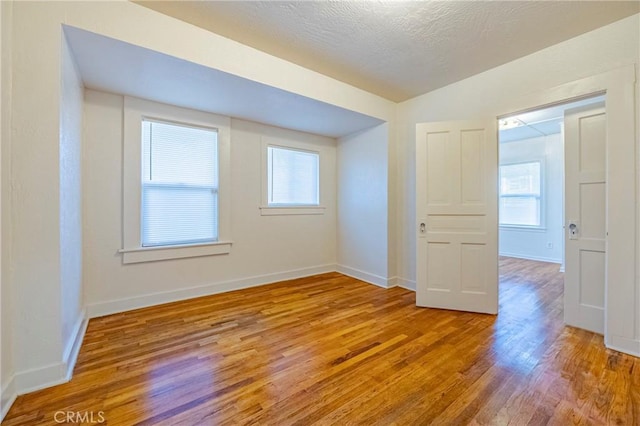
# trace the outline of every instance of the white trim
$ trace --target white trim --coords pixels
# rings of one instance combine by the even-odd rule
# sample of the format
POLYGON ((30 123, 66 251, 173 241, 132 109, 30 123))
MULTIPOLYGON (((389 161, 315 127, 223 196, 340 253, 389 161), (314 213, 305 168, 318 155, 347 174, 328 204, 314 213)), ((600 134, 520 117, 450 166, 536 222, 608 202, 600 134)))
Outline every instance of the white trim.
POLYGON ((398 285, 398 277, 396 276, 392 277, 387 278, 387 288, 391 288, 399 286, 398 285))
POLYGON ((502 252, 500 252, 498 256, 530 260, 544 262, 559 264, 562 264, 562 259, 542 257, 540 256, 534 256, 518 254, 502 252))
POLYGON ((367 272, 354 268, 337 264, 335 270, 340 273, 383 288, 390 288, 389 281, 388 279, 378 275, 367 272))
POLYGON ((77 320, 72 334, 72 338, 70 338, 64 353, 63 359, 66 366, 66 376, 67 381, 71 379, 73 372, 82 344, 88 324, 88 318, 86 314, 86 309, 83 309, 77 320))
POLYGON ((325 213, 326 207, 324 206, 281 206, 277 207, 273 206, 259 206, 261 216, 293 215, 321 215, 325 213))
POLYGON ((8 380, 4 383, 2 383, 0 392, 1 396, 0 403, 0 422, 2 421, 8 412, 15 401, 18 395, 16 391, 15 384, 15 376, 12 374, 8 380))
POLYGON ((118 250, 122 255, 122 263, 127 264, 163 260, 205 256, 227 254, 231 252, 232 241, 222 241, 210 243, 167 246, 143 247, 138 247, 118 250))
POLYGON ((397 280, 397 286, 411 291, 416 291, 416 282, 415 280, 411 280, 399 277, 397 280))
POLYGON ((328 264, 256 276, 214 283, 177 290, 153 293, 145 295, 90 304, 86 307, 89 318, 94 318, 127 311, 152 306, 221 293, 263 285, 281 281, 299 278, 324 273, 336 271, 334 264, 328 264))
POLYGON ((61 362, 45 366, 15 373, 15 388, 18 395, 21 395, 61 384, 67 382, 66 373, 67 367, 65 363, 61 362))
POLYGON ((51 364, 46 366, 15 373, 12 379, 13 392, 17 395, 21 395, 68 382, 71 378, 84 337, 88 323, 88 319, 86 315, 86 310, 83 310, 77 319, 73 329, 72 334, 65 348, 63 356, 63 362, 51 364))

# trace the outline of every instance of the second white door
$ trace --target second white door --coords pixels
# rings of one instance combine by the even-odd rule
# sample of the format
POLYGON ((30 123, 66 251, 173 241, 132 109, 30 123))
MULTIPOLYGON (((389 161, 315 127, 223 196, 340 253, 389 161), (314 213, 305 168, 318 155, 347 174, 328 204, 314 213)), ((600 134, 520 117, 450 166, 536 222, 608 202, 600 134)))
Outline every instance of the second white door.
POLYGON ((607 193, 606 170, 606 119, 604 103, 599 103, 565 111, 565 286, 565 322, 569 325, 604 334, 604 304, 606 269, 606 203, 607 193))

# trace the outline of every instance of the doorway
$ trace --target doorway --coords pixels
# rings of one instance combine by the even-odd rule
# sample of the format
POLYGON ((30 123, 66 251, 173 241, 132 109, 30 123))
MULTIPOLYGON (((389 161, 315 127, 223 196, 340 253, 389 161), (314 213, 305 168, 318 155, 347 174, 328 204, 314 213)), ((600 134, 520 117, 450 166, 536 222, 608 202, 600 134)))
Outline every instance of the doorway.
POLYGON ((604 334, 605 254, 606 147, 605 96, 601 95, 503 117, 498 120, 499 158, 499 242, 500 312, 511 312, 526 309, 531 300, 564 299, 558 306, 564 311, 564 323, 604 334), (545 277, 555 269, 562 278, 553 283, 564 282, 563 288, 550 287, 545 277))
POLYGON ((497 117, 502 118, 532 110, 532 106, 540 105, 553 106, 606 93, 606 140, 615 142, 606 145, 606 186, 614 189, 606 193, 606 228, 605 345, 609 348, 640 357, 640 316, 638 312, 640 289, 637 278, 638 231, 637 220, 637 170, 635 85, 636 69, 631 65, 545 89, 531 91, 499 105, 490 102, 481 109, 467 113, 467 118, 451 116, 452 121, 416 123, 415 227, 416 245, 416 306, 498 314, 498 164, 497 117))

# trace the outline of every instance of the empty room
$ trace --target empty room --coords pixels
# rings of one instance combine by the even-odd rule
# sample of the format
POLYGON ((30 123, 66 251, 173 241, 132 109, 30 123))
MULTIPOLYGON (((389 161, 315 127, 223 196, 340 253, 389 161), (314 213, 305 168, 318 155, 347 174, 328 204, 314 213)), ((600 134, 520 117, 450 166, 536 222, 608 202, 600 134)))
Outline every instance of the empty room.
POLYGON ((636 425, 640 423, 640 232, 639 129, 640 1, 18 1, 0 1, 1 66, 0 233, 0 419, 3 425, 101 424, 120 425, 330 425, 597 424, 636 425))

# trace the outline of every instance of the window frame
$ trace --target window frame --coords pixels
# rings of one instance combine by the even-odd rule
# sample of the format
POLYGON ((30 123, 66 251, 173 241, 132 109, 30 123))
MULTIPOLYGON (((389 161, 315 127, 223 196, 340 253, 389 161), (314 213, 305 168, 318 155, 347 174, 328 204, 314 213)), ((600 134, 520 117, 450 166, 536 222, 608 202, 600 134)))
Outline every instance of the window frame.
POLYGON ((322 177, 323 152, 316 146, 300 142, 278 140, 270 138, 262 137, 261 162, 262 188, 262 205, 259 207, 261 216, 292 215, 321 215, 325 213, 326 208, 323 204, 322 177), (311 153, 318 155, 318 205, 294 204, 269 204, 268 191, 269 180, 268 151, 269 147, 279 148, 293 151, 297 151, 311 153))
POLYGON ((223 254, 230 253, 232 242, 230 238, 231 221, 230 184, 230 118, 206 112, 189 109, 132 97, 124 96, 123 139, 123 247, 120 251, 124 264, 223 254), (218 240, 214 242, 201 242, 185 244, 150 246, 142 246, 142 177, 143 169, 142 136, 142 123, 144 119, 185 126, 215 129, 218 133, 218 240))
POLYGON ((539 213, 540 221, 539 225, 512 224, 500 222, 500 207, 499 209, 499 228, 510 229, 515 229, 535 231, 542 231, 546 230, 546 221, 545 214, 546 210, 545 193, 545 163, 543 158, 531 158, 526 160, 500 163, 498 172, 499 174, 498 201, 499 207, 501 203, 502 198, 522 198, 531 197, 538 198, 539 202, 539 213), (502 166, 509 166, 531 164, 532 163, 538 163, 540 168, 540 193, 537 197, 533 194, 529 195, 525 194, 511 195, 502 195, 501 190, 501 186, 502 166))

